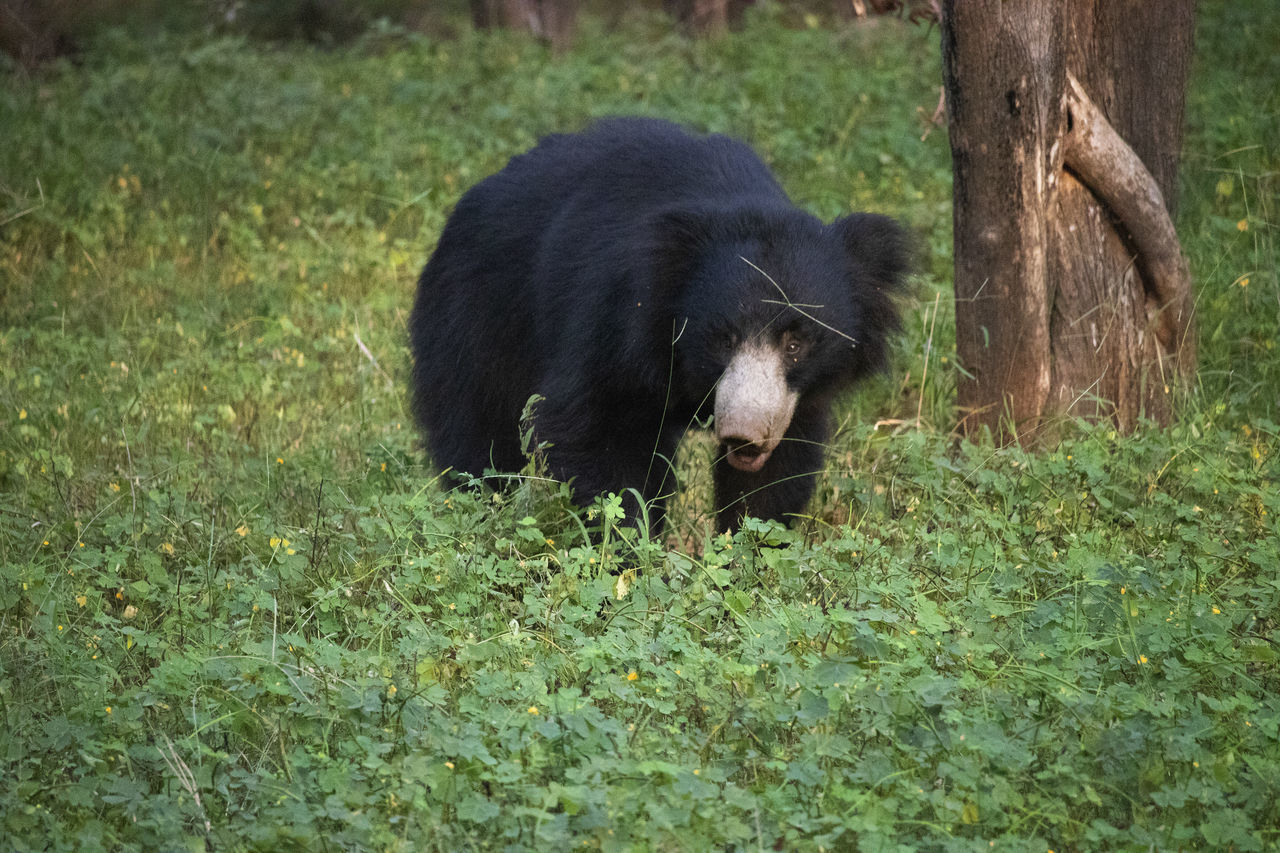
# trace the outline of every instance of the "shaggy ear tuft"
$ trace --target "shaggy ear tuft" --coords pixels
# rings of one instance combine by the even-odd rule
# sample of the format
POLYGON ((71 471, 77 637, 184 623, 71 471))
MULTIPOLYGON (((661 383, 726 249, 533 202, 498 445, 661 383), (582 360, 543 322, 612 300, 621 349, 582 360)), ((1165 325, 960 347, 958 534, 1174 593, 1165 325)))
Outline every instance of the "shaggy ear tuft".
POLYGON ((888 336, 901 328, 900 317, 893 298, 894 291, 900 290, 910 269, 910 242, 907 232, 891 218, 875 214, 859 213, 835 221, 832 226, 842 243, 848 259, 851 285, 860 323, 859 346, 854 350, 858 358, 854 376, 861 377, 884 369, 888 359, 888 336))
POLYGON ((848 254, 877 287, 889 290, 896 290, 900 288, 911 267, 910 240, 906 231, 894 220, 880 214, 856 213, 837 220, 831 225, 839 235, 848 254))

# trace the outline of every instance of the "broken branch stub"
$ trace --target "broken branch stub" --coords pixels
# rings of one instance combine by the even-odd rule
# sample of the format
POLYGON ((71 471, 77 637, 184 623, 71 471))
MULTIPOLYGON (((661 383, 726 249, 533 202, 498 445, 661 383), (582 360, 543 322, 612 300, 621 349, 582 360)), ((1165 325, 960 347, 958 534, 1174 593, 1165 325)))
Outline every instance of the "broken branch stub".
POLYGON ((1184 374, 1195 364, 1195 339, 1192 330, 1193 303, 1189 269, 1161 192, 1155 180, 1136 153, 1121 138, 1075 77, 1068 71, 1066 99, 1070 128, 1064 139, 1064 164, 1105 204, 1131 238, 1146 285, 1149 317, 1161 346, 1176 359, 1184 374))

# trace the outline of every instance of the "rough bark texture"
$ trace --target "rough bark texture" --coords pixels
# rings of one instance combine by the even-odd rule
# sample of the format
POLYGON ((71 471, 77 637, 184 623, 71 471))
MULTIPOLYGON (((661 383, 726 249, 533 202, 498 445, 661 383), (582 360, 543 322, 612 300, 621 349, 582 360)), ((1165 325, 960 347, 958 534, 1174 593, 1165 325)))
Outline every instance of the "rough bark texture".
POLYGON ((576 29, 577 0, 470 0, 473 24, 478 28, 502 27, 526 31, 550 43, 557 52, 563 51, 571 45, 576 29))
POLYGON ((1175 194, 1186 79, 1191 55, 1194 0, 944 0, 943 51, 954 168, 957 351, 963 370, 957 397, 966 431, 989 427, 1006 439, 1036 431, 1064 414, 1108 419, 1129 430, 1142 415, 1164 422, 1171 414, 1169 388, 1195 364, 1189 280, 1168 212, 1175 194))

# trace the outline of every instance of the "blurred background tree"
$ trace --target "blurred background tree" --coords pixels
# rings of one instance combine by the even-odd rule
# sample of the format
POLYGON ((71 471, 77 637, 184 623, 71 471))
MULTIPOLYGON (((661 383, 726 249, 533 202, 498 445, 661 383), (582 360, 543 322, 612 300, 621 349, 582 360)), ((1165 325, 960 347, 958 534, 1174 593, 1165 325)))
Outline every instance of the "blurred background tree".
MULTIPOLYGON (((757 0, 634 0, 625 4, 607 0, 364 0, 358 4, 337 0, 202 0, 190 3, 165 3, 158 0, 0 0, 0 51, 28 70, 59 56, 75 57, 80 40, 91 30, 133 19, 146 19, 182 27, 203 26, 211 31, 230 31, 273 40, 300 39, 322 44, 345 42, 362 34, 380 19, 408 29, 448 35, 462 20, 478 29, 503 28, 527 31, 562 52, 573 43, 580 14, 596 16, 606 27, 615 26, 622 16, 634 10, 664 11, 689 35, 712 36, 737 27, 757 0)), ((890 14, 921 20, 937 20, 937 0, 760 0, 759 5, 767 4, 808 23, 890 14)))
POLYGON ((112 0, 0 0, 0 50, 24 67, 31 68, 59 56, 73 55, 77 51, 79 38, 83 33, 110 12, 112 7, 126 5, 112 0))
POLYGON ((575 34, 578 0, 470 0, 470 4, 473 24, 478 28, 504 27, 526 31, 550 43, 555 50, 562 51, 569 47, 575 34))

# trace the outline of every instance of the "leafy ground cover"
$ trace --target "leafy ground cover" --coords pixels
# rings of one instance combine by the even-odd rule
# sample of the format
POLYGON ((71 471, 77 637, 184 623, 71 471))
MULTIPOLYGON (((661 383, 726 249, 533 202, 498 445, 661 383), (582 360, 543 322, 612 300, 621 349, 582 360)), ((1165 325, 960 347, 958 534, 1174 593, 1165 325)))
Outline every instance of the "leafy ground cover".
MULTIPOLYGON (((384 30, 335 52, 184 34, 102 33, 78 64, 4 77, 0 97, 0 709, 0 835, 7 849, 867 849, 1273 849, 1280 840, 1280 574, 1278 421, 1280 24, 1259 3, 1203 4, 1179 221, 1200 289, 1202 372, 1177 425, 1122 438, 1105 427, 1068 426, 1060 448, 1035 454, 951 436, 950 193, 946 136, 926 123, 938 99, 936 32, 887 23, 853 29, 787 28, 767 13, 718 43, 690 43, 644 15, 609 33, 594 27, 565 58, 509 34, 438 40, 384 30), (901 216, 922 235, 924 265, 893 373, 846 403, 811 519, 793 530, 753 523, 731 538, 709 535, 705 443, 689 442, 671 539, 644 543, 615 532, 593 545, 561 488, 531 474, 504 495, 442 490, 418 448, 405 411, 405 319, 415 276, 457 195, 543 133, 621 111, 663 115, 753 140, 798 200, 823 217, 865 208, 901 216)), ((616 518, 617 505, 602 501, 590 523, 616 518)))

